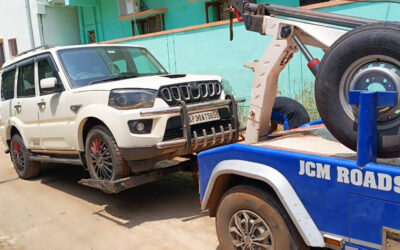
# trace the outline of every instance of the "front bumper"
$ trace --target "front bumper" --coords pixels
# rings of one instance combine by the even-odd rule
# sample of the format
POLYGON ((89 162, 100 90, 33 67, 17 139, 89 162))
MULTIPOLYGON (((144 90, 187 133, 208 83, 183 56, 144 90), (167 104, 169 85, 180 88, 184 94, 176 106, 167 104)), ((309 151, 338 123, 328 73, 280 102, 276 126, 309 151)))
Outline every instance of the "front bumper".
POLYGON ((160 108, 150 109, 144 110, 140 112, 141 117, 145 118, 163 115, 167 114, 172 115, 181 116, 182 118, 183 137, 175 139, 157 142, 156 144, 148 147, 122 148, 120 150, 123 158, 129 161, 149 159, 158 157, 164 155, 168 155, 171 157, 188 154, 201 151, 216 146, 231 143, 237 141, 240 131, 237 104, 246 101, 243 99, 239 100, 235 100, 233 96, 227 96, 227 99, 211 101, 206 103, 200 103, 187 105, 183 100, 180 106, 160 108), (228 107, 232 116, 232 124, 229 124, 226 129, 222 126, 209 128, 210 133, 206 133, 206 129, 202 129, 201 134, 191 130, 189 120, 189 114, 191 113, 204 111, 212 109, 225 108, 223 107, 228 107))

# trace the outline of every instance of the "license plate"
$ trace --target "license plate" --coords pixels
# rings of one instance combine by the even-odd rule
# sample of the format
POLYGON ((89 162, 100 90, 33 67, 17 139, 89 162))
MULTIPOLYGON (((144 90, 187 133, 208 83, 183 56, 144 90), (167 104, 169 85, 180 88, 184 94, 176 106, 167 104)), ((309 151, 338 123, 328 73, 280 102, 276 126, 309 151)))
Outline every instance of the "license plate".
POLYGON ((211 110, 213 111, 208 111, 197 113, 189 114, 189 119, 190 125, 192 125, 207 122, 216 120, 220 120, 220 118, 219 114, 217 110, 211 110))

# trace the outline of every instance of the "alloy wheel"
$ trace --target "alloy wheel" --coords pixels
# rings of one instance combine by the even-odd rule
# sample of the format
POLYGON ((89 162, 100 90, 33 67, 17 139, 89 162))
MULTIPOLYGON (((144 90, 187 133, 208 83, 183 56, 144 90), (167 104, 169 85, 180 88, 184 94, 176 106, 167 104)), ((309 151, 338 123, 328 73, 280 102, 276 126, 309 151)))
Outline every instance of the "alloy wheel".
POLYGON ((95 173, 98 179, 103 180, 111 180, 113 175, 113 165, 111 152, 108 144, 103 140, 99 138, 97 138, 92 141, 90 148, 91 151, 90 154, 95 173))
POLYGON ((233 215, 230 220, 229 225, 229 232, 231 237, 232 243, 236 249, 243 250, 273 249, 274 249, 274 239, 271 231, 265 220, 255 213, 251 211, 247 210, 240 210, 233 215))
POLYGON ((22 146, 16 141, 14 141, 13 144, 13 158, 15 162, 16 166, 19 171, 23 171, 25 167, 24 154, 23 156, 22 146))

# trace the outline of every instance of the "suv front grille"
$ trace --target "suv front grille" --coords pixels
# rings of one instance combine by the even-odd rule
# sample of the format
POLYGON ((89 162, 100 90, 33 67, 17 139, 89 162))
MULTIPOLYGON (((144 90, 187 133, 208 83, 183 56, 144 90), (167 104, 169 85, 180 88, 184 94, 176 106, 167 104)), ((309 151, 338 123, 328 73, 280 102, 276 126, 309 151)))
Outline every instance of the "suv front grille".
MULTIPOLYGON (((222 126, 225 131, 227 131, 230 123, 233 127, 234 125, 232 117, 228 109, 224 108, 218 110, 221 118, 220 120, 208 122, 197 124, 191 126, 191 132, 192 138, 194 135, 193 131, 196 131, 197 135, 202 136, 205 128, 207 135, 210 135, 212 132, 211 128, 214 127, 216 133, 221 132, 220 126, 222 126)), ((183 137, 182 120, 180 116, 175 117, 171 117, 167 122, 166 130, 164 136, 163 141, 175 139, 183 137)))
POLYGON ((200 82, 193 82, 183 83, 175 85, 162 86, 159 91, 158 97, 162 98, 166 102, 171 106, 177 106, 181 100, 185 101, 187 103, 199 102, 209 100, 219 99, 222 92, 222 85, 217 81, 202 81, 200 82))

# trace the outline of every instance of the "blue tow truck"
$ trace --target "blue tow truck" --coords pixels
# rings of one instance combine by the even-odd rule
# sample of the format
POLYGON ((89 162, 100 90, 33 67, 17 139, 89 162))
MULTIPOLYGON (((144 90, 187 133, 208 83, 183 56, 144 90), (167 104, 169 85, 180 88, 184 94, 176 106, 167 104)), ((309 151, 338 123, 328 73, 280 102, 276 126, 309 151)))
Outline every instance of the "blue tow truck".
POLYGON ((336 141, 323 124, 282 132, 272 139, 249 145, 239 143, 225 146, 206 151, 199 155, 200 194, 203 210, 209 210, 211 216, 216 216, 216 224, 218 236, 221 245, 235 249, 259 249, 249 247, 255 244, 262 249, 304 249, 308 246, 313 247, 325 247, 333 249, 400 249, 400 159, 380 159, 376 162, 376 121, 376 102, 373 109, 368 107, 377 97, 379 105, 396 104, 397 93, 381 92, 354 92, 354 104, 360 99, 367 102, 363 105, 369 110, 363 110, 362 104, 359 112, 364 112, 364 123, 359 122, 360 137, 359 135, 360 150, 356 153, 336 141))
MULTIPOLYGON (((211 217, 216 217, 216 229, 221 249, 275 249, 279 250, 320 248, 337 249, 400 249, 400 159, 395 157, 381 158, 383 145, 381 135, 385 122, 381 119, 384 114, 387 119, 393 119, 384 112, 398 107, 398 88, 390 89, 389 80, 396 85, 400 83, 400 79, 387 71, 384 64, 375 67, 372 61, 363 61, 350 79, 353 83, 344 88, 346 105, 342 104, 338 109, 350 107, 356 117, 353 123, 356 138, 355 147, 343 142, 343 137, 337 136, 337 129, 344 124, 343 117, 338 116, 336 127, 325 123, 326 118, 321 114, 325 124, 319 124, 297 129, 280 132, 269 136, 264 133, 269 129, 262 124, 270 121, 262 116, 270 117, 271 107, 276 94, 264 90, 271 90, 284 66, 279 55, 275 56, 272 49, 261 60, 246 65, 255 70, 255 80, 244 142, 223 146, 200 153, 198 158, 199 168, 200 197, 203 210, 208 210, 211 217), (368 79, 382 86, 385 91, 373 91, 366 83, 368 79), (268 60, 282 62, 265 71, 268 60), (259 85, 268 86, 258 91, 258 98, 254 97, 254 89, 259 85), (266 77, 260 85, 257 78, 262 75, 266 77), (257 99, 264 99, 263 105, 257 105, 257 99)), ((300 51, 309 56, 309 66, 318 78, 323 66, 314 60, 302 41, 314 45, 318 44, 312 41, 314 24, 307 24, 297 21, 280 19, 271 14, 283 15, 289 9, 273 6, 267 10, 269 16, 263 17, 259 5, 254 5, 241 1, 231 1, 245 6, 232 5, 236 13, 249 15, 243 17, 247 28, 253 30, 263 27, 260 33, 275 36, 275 40, 271 42, 276 50, 283 46, 275 46, 284 39, 287 44, 292 38, 300 51), (280 29, 278 33, 269 31, 269 27, 280 29), (249 21, 252 16, 257 17, 249 21)), ((363 22, 363 20, 340 17, 338 23, 333 22, 337 16, 326 16, 289 8, 291 17, 300 17, 312 16, 312 20, 331 24, 346 25, 342 22, 363 22)), ((347 35, 336 30, 328 32, 337 38, 347 35)), ((285 65, 290 59, 282 51, 285 65)), ((318 26, 319 32, 331 28, 318 26)))

